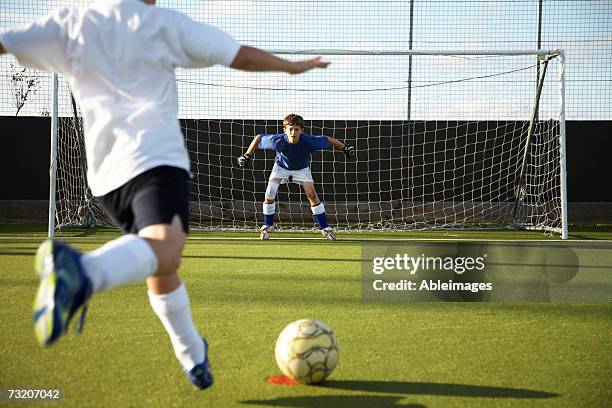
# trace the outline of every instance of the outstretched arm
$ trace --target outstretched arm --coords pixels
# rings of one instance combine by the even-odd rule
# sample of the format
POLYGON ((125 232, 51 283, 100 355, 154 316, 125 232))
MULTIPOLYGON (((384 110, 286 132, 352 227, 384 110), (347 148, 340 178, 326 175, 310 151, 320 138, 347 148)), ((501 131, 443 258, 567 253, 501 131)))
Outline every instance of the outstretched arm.
POLYGON ((346 145, 342 142, 332 137, 329 137, 328 135, 328 142, 337 150, 343 150, 346 145))
POLYGON ((345 154, 346 158, 350 158, 354 156, 355 154, 355 149, 352 145, 348 145, 332 137, 327 136, 328 140, 331 145, 337 150, 341 150, 345 154))
POLYGON ((291 74, 300 74, 315 68, 326 68, 330 62, 321 61, 321 57, 317 57, 306 60, 298 61, 290 61, 280 58, 260 49, 242 45, 230 67, 245 71, 272 71, 285 72, 291 74))
POLYGON ((252 157, 254 154, 255 150, 256 150, 260 140, 261 136, 262 135, 256 135, 249 146, 246 152, 246 154, 250 155, 252 157))

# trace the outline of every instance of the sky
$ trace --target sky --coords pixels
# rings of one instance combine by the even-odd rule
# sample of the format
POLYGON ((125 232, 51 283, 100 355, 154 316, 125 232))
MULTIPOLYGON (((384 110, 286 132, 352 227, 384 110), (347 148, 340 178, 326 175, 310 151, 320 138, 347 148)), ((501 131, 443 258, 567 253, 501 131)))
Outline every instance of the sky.
MULTIPOLYGON (((489 120, 528 119, 534 103, 536 72, 536 57, 431 57, 399 55, 388 56, 331 55, 324 57, 332 63, 328 69, 297 76, 270 73, 248 74, 219 67, 203 70, 177 70, 180 100, 179 117, 191 118, 278 119, 290 112, 298 112, 308 119, 392 120, 489 120)), ((497 0, 483 1, 417 0, 413 1, 412 38, 410 27, 411 2, 406 0, 375 1, 339 0, 233 1, 163 0, 158 5, 183 12, 195 19, 221 28, 242 43, 270 50, 296 51, 331 50, 379 52, 406 51, 411 47, 415 50, 500 50, 535 49, 537 45, 537 0, 497 0)), ((546 0, 543 9, 542 48, 563 48, 566 53, 566 119, 612 119, 612 1, 563 1, 546 0)), ((59 5, 87 5, 87 0, 3 0, 0 4, 0 29, 31 21, 59 5)), ((555 118, 559 115, 558 59, 549 65, 539 116, 555 118)), ((41 80, 37 94, 29 98, 19 115, 44 115, 50 111, 50 74, 26 71, 41 80)), ((16 109, 10 90, 14 59, 4 55, 0 60, 0 115, 14 115, 16 109)), ((70 107, 63 91, 60 114, 70 114, 70 107)))

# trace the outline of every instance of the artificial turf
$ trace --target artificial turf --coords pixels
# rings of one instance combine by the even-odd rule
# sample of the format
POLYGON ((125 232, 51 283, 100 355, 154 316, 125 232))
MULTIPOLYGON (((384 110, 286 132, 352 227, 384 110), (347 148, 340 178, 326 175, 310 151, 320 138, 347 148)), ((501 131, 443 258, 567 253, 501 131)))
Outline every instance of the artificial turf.
MULTIPOLYGON (((363 303, 360 298, 360 238, 377 238, 371 234, 343 234, 338 241, 279 239, 264 242, 248 239, 253 233, 195 233, 186 246, 180 273, 188 288, 195 322, 210 343, 216 385, 204 392, 193 391, 175 360, 166 334, 149 306, 144 283, 125 286, 93 296, 83 335, 68 335, 46 350, 36 345, 31 326, 31 305, 38 282, 32 270, 33 255, 45 231, 29 226, 5 226, 0 229, 1 346, 0 377, 3 388, 61 388, 64 396, 60 406, 148 407, 199 406, 347 407, 552 406, 606 406, 612 399, 612 303, 539 303, 517 302, 495 303, 363 303), (318 386, 285 386, 268 384, 266 378, 279 372, 273 357, 276 337, 286 324, 300 318, 317 318, 333 327, 340 341, 340 363, 328 381, 318 386)), ((63 233, 65 239, 81 250, 91 250, 118 235, 113 231, 82 232, 72 231, 63 233)), ((603 229, 577 231, 581 238, 609 239, 612 234, 603 229)), ((465 238, 499 238, 500 234, 480 233, 465 238)), ((557 239, 537 233, 526 238, 557 239)), ((392 238, 403 234, 385 234, 392 238)))

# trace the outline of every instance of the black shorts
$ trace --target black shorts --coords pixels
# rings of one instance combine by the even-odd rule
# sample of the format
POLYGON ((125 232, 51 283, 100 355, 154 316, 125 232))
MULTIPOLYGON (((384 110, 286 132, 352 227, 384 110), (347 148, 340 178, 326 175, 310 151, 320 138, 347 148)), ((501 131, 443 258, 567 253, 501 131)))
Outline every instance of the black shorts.
POLYGON ((121 228, 125 233, 136 233, 145 227, 157 224, 170 224, 175 215, 180 215, 184 231, 188 233, 189 223, 189 174, 183 169, 167 166, 160 166, 147 171, 137 176, 119 188, 97 198, 106 212, 117 226, 121 228))

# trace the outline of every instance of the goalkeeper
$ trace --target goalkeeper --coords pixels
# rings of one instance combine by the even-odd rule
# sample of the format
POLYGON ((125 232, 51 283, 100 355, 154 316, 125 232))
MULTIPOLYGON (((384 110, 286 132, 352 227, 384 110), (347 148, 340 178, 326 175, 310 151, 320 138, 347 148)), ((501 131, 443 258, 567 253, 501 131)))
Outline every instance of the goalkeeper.
POLYGON ((265 194, 265 200, 263 206, 264 224, 260 229, 260 239, 269 239, 274 226, 275 200, 279 185, 291 181, 301 184, 310 203, 312 212, 321 232, 326 239, 331 240, 337 239, 333 230, 329 227, 324 205, 316 193, 310 169, 309 160, 310 153, 318 150, 335 149, 343 151, 346 157, 351 159, 355 154, 355 148, 329 136, 314 136, 303 132, 305 123, 301 116, 294 114, 290 114, 283 119, 284 134, 264 134, 256 135, 246 152, 237 159, 239 166, 245 168, 252 159, 256 148, 276 151, 275 163, 270 176, 265 194))

